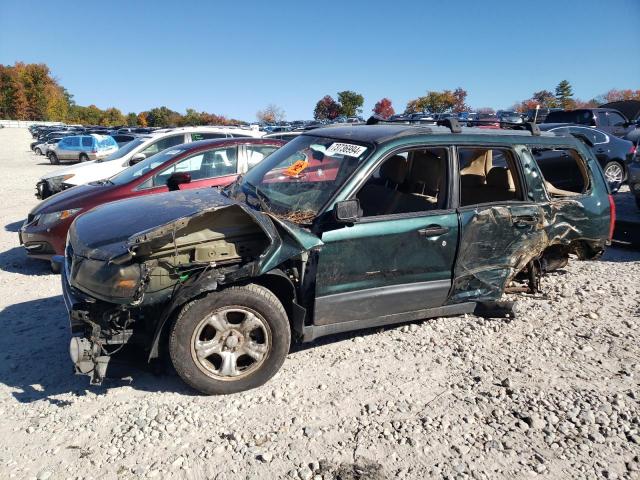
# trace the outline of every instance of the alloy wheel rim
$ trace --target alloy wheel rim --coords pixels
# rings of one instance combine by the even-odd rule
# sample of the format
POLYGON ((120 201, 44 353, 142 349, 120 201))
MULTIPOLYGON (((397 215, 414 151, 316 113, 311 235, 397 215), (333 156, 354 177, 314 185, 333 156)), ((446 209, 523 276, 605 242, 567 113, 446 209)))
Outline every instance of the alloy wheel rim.
POLYGON ((217 380, 230 381, 245 377, 260 368, 266 359, 271 348, 272 342, 271 330, 268 324, 260 314, 244 306, 229 306, 216 310, 205 317, 194 330, 191 342, 191 353, 193 360, 200 370, 208 376, 217 380))
POLYGON ((606 168, 604 173, 606 178, 609 182, 622 182, 623 178, 623 173, 622 169, 619 165, 614 163, 615 164, 609 164, 606 168))

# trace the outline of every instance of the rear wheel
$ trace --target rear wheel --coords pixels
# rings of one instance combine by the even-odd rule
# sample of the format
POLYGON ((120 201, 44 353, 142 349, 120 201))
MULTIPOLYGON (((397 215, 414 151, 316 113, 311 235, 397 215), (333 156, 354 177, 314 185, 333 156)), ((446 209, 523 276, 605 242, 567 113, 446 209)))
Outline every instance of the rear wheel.
POLYGON ((55 164, 56 165, 60 163, 60 162, 56 154, 52 152, 50 153, 49 153, 48 157, 51 164, 55 164))
POLYGON ((604 167, 604 172, 606 180, 610 183, 613 182, 619 182, 620 184, 624 181, 625 177, 624 167, 620 162, 616 161, 609 161, 604 167))
POLYGON ((286 313, 280 301, 270 290, 257 285, 251 284, 243 287, 233 287, 209 294, 184 306, 172 328, 169 341, 169 350, 172 362, 178 374, 187 384, 205 394, 230 394, 257 387, 268 381, 280 368, 289 350, 291 335, 286 313))
POLYGON ((81 162, 85 162, 89 160, 89 158, 86 154, 82 153, 81 155, 80 153, 79 160, 81 162))

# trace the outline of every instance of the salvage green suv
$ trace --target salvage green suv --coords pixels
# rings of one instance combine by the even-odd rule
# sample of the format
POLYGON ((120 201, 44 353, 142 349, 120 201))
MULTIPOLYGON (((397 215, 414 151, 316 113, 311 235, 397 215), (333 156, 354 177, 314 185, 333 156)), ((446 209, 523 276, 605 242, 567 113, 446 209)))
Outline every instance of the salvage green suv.
POLYGON ((614 210, 602 172, 590 149, 578 138, 538 132, 534 124, 527 130, 492 130, 460 127, 445 120, 447 126, 373 125, 323 128, 304 133, 264 160, 226 189, 187 190, 129 199, 103 205, 76 218, 68 235, 62 282, 72 330, 70 353, 77 372, 90 375, 97 384, 108 374, 111 356, 122 349, 143 351, 150 361, 169 356, 179 376, 192 387, 207 394, 225 394, 257 387, 273 376, 283 364, 292 340, 306 342, 329 334, 441 316, 488 312, 498 307, 504 290, 520 280, 534 285, 540 274, 565 266, 571 253, 584 260, 600 255, 610 239, 614 210))

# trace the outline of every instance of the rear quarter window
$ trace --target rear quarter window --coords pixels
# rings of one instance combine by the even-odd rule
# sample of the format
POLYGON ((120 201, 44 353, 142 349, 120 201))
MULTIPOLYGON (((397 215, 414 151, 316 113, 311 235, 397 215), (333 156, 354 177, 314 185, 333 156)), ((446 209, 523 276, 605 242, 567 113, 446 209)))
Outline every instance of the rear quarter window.
POLYGON ((586 193, 590 188, 590 180, 589 171, 586 160, 582 156, 577 150, 570 148, 546 148, 532 147, 531 152, 539 167, 543 177, 546 190, 550 197, 558 198, 576 196, 586 193))
POLYGON ((82 137, 82 146, 85 147, 91 147, 93 144, 93 138, 91 137, 82 137))

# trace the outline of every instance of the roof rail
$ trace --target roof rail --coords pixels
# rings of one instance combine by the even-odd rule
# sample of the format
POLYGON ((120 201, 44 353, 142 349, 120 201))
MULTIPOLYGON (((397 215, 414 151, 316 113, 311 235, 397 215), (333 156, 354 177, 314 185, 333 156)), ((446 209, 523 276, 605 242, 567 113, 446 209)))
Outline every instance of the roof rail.
MULTIPOLYGON (((366 122, 367 125, 373 125, 381 123, 392 123, 413 124, 424 125, 424 122, 419 122, 401 119, 389 120, 381 117, 377 115, 372 115, 366 122)), ((440 126, 446 127, 450 129, 451 133, 461 133, 462 131, 461 127, 457 119, 453 118, 446 118, 448 119, 428 121, 431 123, 440 126)))

